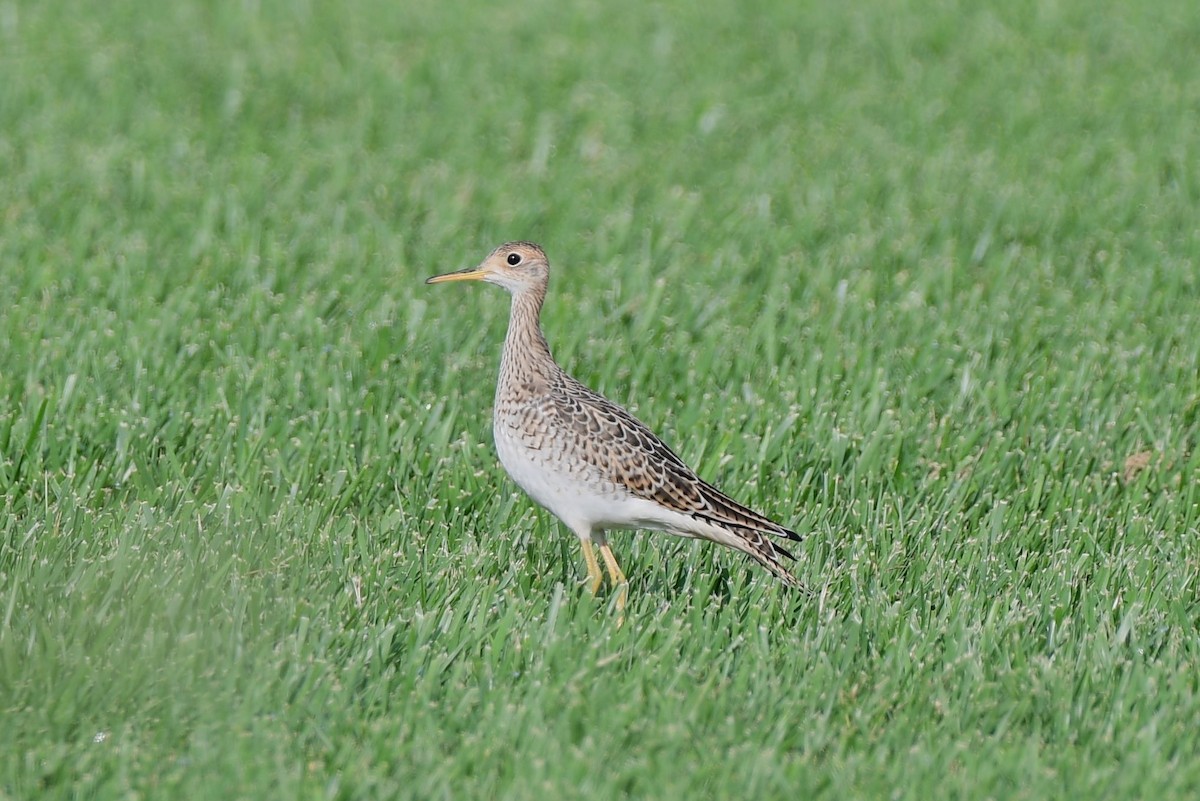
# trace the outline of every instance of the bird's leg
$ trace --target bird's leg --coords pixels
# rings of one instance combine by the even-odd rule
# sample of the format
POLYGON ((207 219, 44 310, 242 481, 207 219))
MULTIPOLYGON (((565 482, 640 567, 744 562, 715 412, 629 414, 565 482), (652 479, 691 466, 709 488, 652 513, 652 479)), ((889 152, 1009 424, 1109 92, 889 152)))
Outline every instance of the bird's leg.
POLYGON ((588 571, 588 576, 592 595, 597 594, 603 582, 603 576, 593 550, 591 541, 588 539, 580 539, 584 557, 588 571))
POLYGON ((628 581, 617 562, 615 556, 607 542, 603 542, 599 547, 613 584, 618 589, 617 608, 619 612, 623 612, 626 603, 628 591, 628 581))

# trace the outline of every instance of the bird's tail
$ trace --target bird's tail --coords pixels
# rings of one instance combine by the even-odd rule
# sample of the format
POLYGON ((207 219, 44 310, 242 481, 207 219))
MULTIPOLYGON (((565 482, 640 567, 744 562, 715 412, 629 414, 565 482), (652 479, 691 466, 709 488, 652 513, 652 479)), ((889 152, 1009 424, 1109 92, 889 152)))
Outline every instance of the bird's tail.
POLYGON ((780 547, 768 535, 752 530, 742 530, 740 539, 742 544, 738 549, 743 551, 760 564, 785 585, 810 597, 813 593, 793 574, 783 565, 781 557, 795 558, 792 554, 780 547))

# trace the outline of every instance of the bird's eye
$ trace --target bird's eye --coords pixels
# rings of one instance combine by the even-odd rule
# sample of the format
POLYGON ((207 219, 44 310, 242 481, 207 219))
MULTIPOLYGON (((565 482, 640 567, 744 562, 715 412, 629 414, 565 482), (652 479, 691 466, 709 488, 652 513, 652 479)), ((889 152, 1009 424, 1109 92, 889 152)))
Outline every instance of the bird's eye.
POLYGON ((518 265, 521 261, 521 256, 517 253, 510 253, 507 258, 507 263, 512 266, 518 265))

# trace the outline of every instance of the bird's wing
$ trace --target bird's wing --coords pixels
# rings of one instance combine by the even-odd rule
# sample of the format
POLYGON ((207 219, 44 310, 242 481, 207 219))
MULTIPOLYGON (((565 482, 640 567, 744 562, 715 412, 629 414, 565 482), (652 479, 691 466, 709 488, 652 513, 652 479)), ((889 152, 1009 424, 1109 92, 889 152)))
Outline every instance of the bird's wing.
MULTIPOLYGON (((558 403, 553 404, 554 413, 559 417, 555 424, 580 432, 587 446, 584 458, 608 478, 636 496, 705 522, 739 531, 770 535, 800 541, 799 535, 737 502, 700 478, 649 428, 628 412, 565 374, 558 403)), ((789 553, 775 546, 781 552, 790 557, 789 553)))

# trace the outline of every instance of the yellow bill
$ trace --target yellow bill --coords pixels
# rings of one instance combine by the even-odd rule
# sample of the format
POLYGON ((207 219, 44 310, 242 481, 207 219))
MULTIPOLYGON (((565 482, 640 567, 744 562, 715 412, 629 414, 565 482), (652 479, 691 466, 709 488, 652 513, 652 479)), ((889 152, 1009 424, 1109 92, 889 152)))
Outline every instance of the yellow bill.
POLYGON ((470 268, 462 270, 439 275, 428 278, 425 283, 430 284, 445 282, 457 281, 480 280, 484 278, 486 274, 484 270, 476 268, 470 268))

